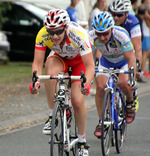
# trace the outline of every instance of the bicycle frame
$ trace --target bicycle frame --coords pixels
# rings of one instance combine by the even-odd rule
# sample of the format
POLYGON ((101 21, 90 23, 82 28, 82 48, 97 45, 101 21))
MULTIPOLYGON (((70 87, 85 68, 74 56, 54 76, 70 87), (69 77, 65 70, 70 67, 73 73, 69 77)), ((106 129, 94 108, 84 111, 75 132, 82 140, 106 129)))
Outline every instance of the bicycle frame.
MULTIPOLYGON (((104 73, 108 73, 109 75, 108 80, 106 84, 104 100, 103 105, 103 110, 101 120, 101 127, 102 131, 101 134, 102 134, 101 138, 101 142, 102 152, 103 156, 107 156, 109 154, 110 150, 110 145, 111 141, 114 137, 113 136, 113 129, 115 133, 115 138, 116 149, 116 150, 119 154, 122 147, 124 138, 124 136, 126 131, 125 114, 126 110, 126 106, 125 102, 124 95, 118 86, 118 78, 117 74, 122 73, 126 74, 130 74, 130 81, 132 85, 134 83, 133 78, 134 74, 133 73, 134 71, 132 67, 131 70, 127 71, 120 69, 115 69, 111 68, 109 69, 95 69, 95 72, 104 73), (117 94, 115 93, 117 93, 119 94, 117 98, 118 98, 118 107, 117 105, 117 101, 114 100, 116 100, 115 97, 117 94)), ((114 145, 114 141, 112 140, 112 144, 114 145)))
MULTIPOLYGON (((49 143, 51 144, 51 156, 57 156, 52 152, 54 152, 54 148, 53 150, 54 145, 58 144, 59 147, 58 148, 60 152, 60 147, 62 151, 59 153, 62 153, 57 155, 61 155, 64 151, 69 153, 72 149, 72 147, 79 141, 75 133, 73 137, 70 133, 71 129, 72 128, 68 127, 67 122, 66 111, 69 106, 69 99, 71 96, 69 89, 71 89, 65 82, 65 80, 70 80, 68 81, 75 80, 81 80, 81 92, 84 87, 85 81, 86 83, 86 78, 83 72, 81 72, 81 76, 72 76, 64 75, 64 73, 60 73, 57 75, 52 75, 54 76, 48 75, 44 75, 36 76, 36 71, 34 71, 32 81, 33 79, 33 88, 35 87, 35 83, 36 83, 38 79, 54 79, 57 81, 56 86, 58 86, 58 90, 56 88, 55 93, 55 98, 54 103, 55 101, 55 106, 52 119, 52 130, 50 139, 49 143), (59 118, 61 118, 62 128, 63 128, 61 132, 62 133, 64 134, 58 134, 58 136, 55 136, 55 131, 54 133, 56 119, 57 119, 57 112, 58 110, 60 114, 59 118), (61 138, 58 137, 62 136, 61 137, 61 138), (62 139, 63 137, 63 141, 62 139), (58 82, 58 85, 57 84, 58 82)), ((76 130, 76 125, 74 125, 75 127, 76 130)), ((74 150, 73 153, 75 156, 74 150)), ((76 131, 75 132, 76 134, 76 131)))
MULTIPOLYGON (((111 112, 112 112, 111 116, 112 114, 111 119, 112 119, 111 124, 113 124, 114 126, 113 128, 117 130, 119 126, 118 119, 117 110, 116 112, 115 97, 115 92, 118 92, 121 99, 121 101, 123 105, 124 110, 126 110, 126 108, 125 103, 123 99, 122 94, 118 86, 117 85, 116 79, 113 75, 109 77, 108 84, 106 88, 104 89, 110 88, 111 90, 111 112)), ((106 124, 104 121, 104 124, 108 125, 109 124, 110 126, 110 123, 106 122, 106 124)))

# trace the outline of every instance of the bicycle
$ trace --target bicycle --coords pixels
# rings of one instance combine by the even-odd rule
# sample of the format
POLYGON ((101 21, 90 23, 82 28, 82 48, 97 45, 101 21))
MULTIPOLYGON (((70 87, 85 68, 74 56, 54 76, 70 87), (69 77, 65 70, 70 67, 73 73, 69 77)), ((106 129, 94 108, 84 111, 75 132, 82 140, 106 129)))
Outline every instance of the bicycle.
POLYGON ((69 156, 72 150, 73 156, 75 156, 77 152, 77 144, 78 140, 77 133, 77 129, 73 113, 73 109, 70 103, 71 99, 71 80, 81 80, 81 91, 83 90, 86 79, 84 72, 81 72, 81 76, 77 76, 65 75, 64 73, 60 73, 57 75, 42 75, 36 76, 36 71, 34 71, 32 80, 33 82, 33 88, 38 79, 42 80, 49 79, 54 79, 58 82, 56 83, 55 96, 55 105, 52 118, 52 124, 51 133, 49 141, 50 147, 50 156, 69 156), (66 114, 69 110, 70 115, 66 114), (66 80, 69 80, 67 84, 66 80))
POLYGON ((132 68, 128 71, 127 71, 120 69, 108 68, 110 69, 97 69, 96 67, 95 71, 96 73, 98 72, 105 73, 109 73, 109 77, 108 79, 107 86, 105 89, 105 93, 103 107, 101 121, 101 144, 102 152, 103 156, 105 156, 109 155, 111 142, 113 146, 115 143, 117 153, 121 153, 120 152, 123 146, 124 136, 125 138, 127 128, 126 123, 126 116, 125 118, 126 110, 126 98, 125 96, 119 88, 117 84, 118 80, 118 75, 116 74, 122 73, 126 74, 130 74, 130 81, 133 86, 133 79, 134 75, 133 73, 134 69, 132 68))

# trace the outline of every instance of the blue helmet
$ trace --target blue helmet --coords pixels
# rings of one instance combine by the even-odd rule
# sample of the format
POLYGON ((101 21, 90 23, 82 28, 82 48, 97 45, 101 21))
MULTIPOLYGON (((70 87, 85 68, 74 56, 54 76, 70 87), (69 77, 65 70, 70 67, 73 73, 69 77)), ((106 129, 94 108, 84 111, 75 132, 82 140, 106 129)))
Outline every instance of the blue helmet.
POLYGON ((105 11, 103 12, 102 12, 95 16, 93 21, 92 25, 96 32, 98 32, 102 33, 106 31, 107 31, 112 28, 114 24, 114 20, 111 14, 105 11))

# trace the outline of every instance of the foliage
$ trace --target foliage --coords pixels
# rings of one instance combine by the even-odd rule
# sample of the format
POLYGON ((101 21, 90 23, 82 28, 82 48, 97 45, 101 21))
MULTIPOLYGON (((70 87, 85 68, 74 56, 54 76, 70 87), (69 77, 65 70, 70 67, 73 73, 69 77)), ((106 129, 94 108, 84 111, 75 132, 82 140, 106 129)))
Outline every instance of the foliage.
POLYGON ((3 22, 4 24, 8 19, 9 18, 4 18, 3 15, 4 12, 5 14, 6 10, 10 10, 11 8, 10 4, 6 2, 5 3, 0 1, 0 31, 2 27, 3 22))

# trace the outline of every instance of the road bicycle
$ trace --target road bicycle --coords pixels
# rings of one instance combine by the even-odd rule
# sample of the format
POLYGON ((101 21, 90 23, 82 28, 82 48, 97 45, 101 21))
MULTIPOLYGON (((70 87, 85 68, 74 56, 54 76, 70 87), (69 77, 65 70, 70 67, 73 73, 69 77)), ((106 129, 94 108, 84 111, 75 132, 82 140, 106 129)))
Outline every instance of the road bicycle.
POLYGON ((119 88, 117 84, 118 80, 118 74, 122 73, 125 74, 130 74, 130 81, 133 86, 133 79, 134 75, 133 73, 134 69, 132 68, 128 71, 127 71, 120 69, 108 68, 110 69, 95 69, 95 72, 98 73, 98 72, 103 73, 108 73, 109 75, 108 79, 107 86, 105 89, 105 93, 103 106, 103 110, 101 120, 101 144, 102 152, 103 156, 105 156, 109 155, 110 151, 110 147, 111 143, 116 146, 116 150, 119 154, 123 146, 124 136, 125 138, 127 126, 126 125, 126 116, 125 118, 126 110, 126 98, 122 91, 119 88))
POLYGON ((36 76, 36 71, 34 71, 33 74, 33 88, 38 79, 42 80, 43 79, 54 79, 58 82, 56 83, 55 96, 55 105, 52 118, 52 122, 51 133, 49 141, 50 147, 50 156, 68 156, 72 153, 73 156, 76 156, 77 150, 77 144, 78 140, 77 133, 77 129, 73 113, 73 109, 71 105, 71 80, 81 80, 81 91, 83 90, 86 79, 84 72, 81 72, 81 76, 77 76, 65 75, 65 73, 60 73, 57 75, 44 75, 36 76))

